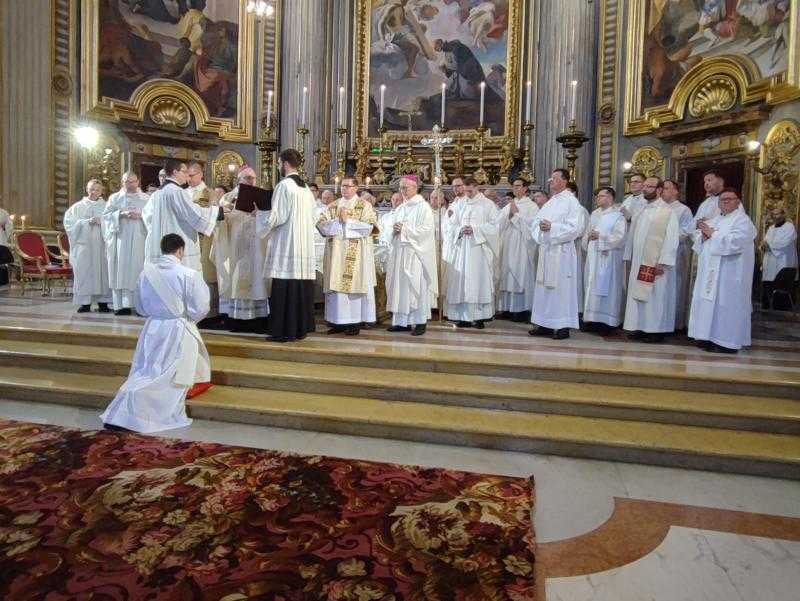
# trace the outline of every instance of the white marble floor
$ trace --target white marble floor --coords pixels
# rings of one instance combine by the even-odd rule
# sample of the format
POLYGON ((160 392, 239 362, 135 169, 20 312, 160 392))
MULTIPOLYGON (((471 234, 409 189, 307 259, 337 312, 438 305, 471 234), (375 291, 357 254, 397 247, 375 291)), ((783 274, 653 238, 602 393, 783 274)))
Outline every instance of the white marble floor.
MULTIPOLYGON (((553 543, 588 533, 602 526, 614 512, 615 498, 653 501, 794 518, 800 518, 800 482, 496 451, 289 430, 197 420, 188 428, 167 433, 172 437, 311 454, 317 454, 520 476, 535 475, 537 500, 534 518, 538 543, 553 543)), ((793 541, 674 527, 653 552, 625 566, 591 575, 547 579, 547 600, 570 601, 602 600, 633 601, 641 599, 698 600, 763 599, 773 601, 797 601, 800 588, 800 544, 795 531, 793 541)), ((63 406, 0 400, 0 418, 53 424, 90 430, 101 426, 94 411, 63 406)))

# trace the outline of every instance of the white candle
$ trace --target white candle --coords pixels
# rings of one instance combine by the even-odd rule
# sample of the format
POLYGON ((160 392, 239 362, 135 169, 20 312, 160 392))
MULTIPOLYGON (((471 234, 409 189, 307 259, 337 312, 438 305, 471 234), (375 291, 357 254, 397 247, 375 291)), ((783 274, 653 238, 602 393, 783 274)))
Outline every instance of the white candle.
POLYGON ((484 113, 485 91, 485 86, 486 86, 485 82, 480 82, 480 116, 479 120, 481 128, 484 123, 484 113))
POLYGON ((338 194, 339 186, 339 181, 340 181, 338 176, 336 176, 335 179, 335 184, 334 193, 337 194, 338 194))
POLYGON ((384 121, 385 101, 385 97, 386 85, 381 83, 380 90, 380 115, 379 119, 380 123, 379 127, 383 128, 384 121))
POLYGON ((525 116, 526 123, 529 123, 531 119, 532 87, 532 82, 528 81, 526 85, 527 89, 526 111, 525 116))
POLYGON ((345 111, 344 104, 344 98, 345 90, 344 86, 340 86, 339 91, 339 114, 338 119, 340 128, 344 128, 344 122, 345 120, 344 115, 345 111))
POLYGON ((446 84, 442 82, 441 87, 441 117, 440 124, 443 129, 445 123, 446 105, 446 84))
POLYGON ((21 217, 21 227, 24 231, 25 228, 26 222, 26 215, 23 214, 21 217))
POLYGON ((577 86, 578 82, 575 80, 571 81, 572 91, 571 118, 574 121, 576 118, 576 113, 577 91, 577 86))
POLYGON ((306 112, 307 98, 308 88, 304 85, 303 89, 301 109, 300 125, 305 127, 306 121, 306 112))
POLYGON ((272 108, 273 91, 269 89, 267 99, 267 115, 266 119, 267 127, 269 128, 271 124, 272 108))
POLYGON ((366 189, 369 189, 371 183, 371 179, 370 177, 366 177, 365 181, 365 185, 366 189))

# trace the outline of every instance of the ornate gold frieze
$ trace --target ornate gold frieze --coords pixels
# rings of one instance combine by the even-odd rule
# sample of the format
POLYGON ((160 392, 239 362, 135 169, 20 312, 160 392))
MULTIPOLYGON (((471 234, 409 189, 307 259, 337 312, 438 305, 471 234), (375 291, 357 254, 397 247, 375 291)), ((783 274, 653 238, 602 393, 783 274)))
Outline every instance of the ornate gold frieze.
POLYGON ((632 168, 631 173, 641 173, 648 177, 657 177, 664 178, 666 173, 665 168, 665 162, 664 158, 659 150, 652 146, 643 146, 638 148, 633 154, 631 160, 632 168))
POLYGON ((212 167, 213 181, 214 185, 224 185, 230 189, 236 185, 236 177, 239 170, 245 163, 244 158, 237 152, 230 150, 225 150, 219 154, 212 162, 212 167))
POLYGON ((122 154, 119 143, 116 139, 105 132, 101 131, 98 143, 94 148, 83 150, 84 166, 84 175, 81 185, 85 184, 90 179, 97 179, 101 181, 105 189, 104 193, 106 198, 112 193, 118 191, 121 186, 122 164, 122 154))
POLYGON ((183 129, 187 127, 191 120, 191 114, 187 105, 177 98, 166 96, 162 96, 154 100, 149 106, 148 112, 151 119, 155 125, 170 128, 183 129))
POLYGON ((736 103, 738 95, 736 83, 733 79, 727 76, 716 76, 704 82, 693 91, 689 100, 689 112, 692 117, 701 118, 728 111, 733 108, 736 103))
POLYGON ((621 25, 621 18, 624 4, 618 0, 607 0, 601 4, 601 30, 598 45, 597 116, 595 131, 594 185, 614 185, 619 172, 617 162, 618 129, 617 108, 619 101, 621 25))
POLYGON ((800 156, 800 123, 794 120, 789 119, 778 122, 771 128, 761 149, 760 166, 756 169, 762 176, 761 215, 775 208, 784 208, 787 213, 787 218, 796 223, 800 217, 800 156))

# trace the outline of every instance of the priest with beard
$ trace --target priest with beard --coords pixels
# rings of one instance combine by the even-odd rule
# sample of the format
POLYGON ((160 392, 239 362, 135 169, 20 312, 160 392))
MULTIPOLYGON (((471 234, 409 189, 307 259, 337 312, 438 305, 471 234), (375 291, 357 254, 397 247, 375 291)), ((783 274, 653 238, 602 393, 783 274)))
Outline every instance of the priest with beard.
POLYGON ((304 180, 296 173, 302 159, 298 150, 288 148, 279 154, 278 165, 283 178, 274 189, 271 210, 257 210, 256 215, 256 234, 267 240, 263 277, 271 280, 271 290, 269 299, 270 315, 267 328, 270 340, 283 343, 302 339, 315 330, 314 309, 315 257, 314 241, 315 219, 315 199, 304 180))
POLYGON ((578 280, 584 276, 579 272, 575 241, 582 236, 586 227, 583 208, 568 187, 570 174, 566 169, 559 168, 553 171, 550 179, 551 197, 538 212, 531 225, 532 238, 538 245, 538 255, 531 322, 538 327, 529 331, 531 336, 549 336, 556 340, 569 339, 569 328, 579 328, 578 280))
POLYGON ((142 216, 148 231, 145 243, 146 262, 157 263, 162 257, 160 242, 168 233, 176 233, 184 240, 185 246, 181 261, 184 265, 202 274, 202 266, 198 234, 210 236, 216 227, 217 222, 224 219, 223 209, 218 206, 201 207, 193 202, 191 194, 182 187, 187 183, 188 170, 186 164, 176 159, 167 159, 165 166, 166 178, 162 187, 151 196, 143 211, 142 216))
POLYGON ((325 300, 325 319, 331 326, 327 334, 343 333, 353 336, 359 334, 362 324, 376 322, 375 287, 377 283, 372 238, 378 231, 377 216, 371 204, 358 195, 358 183, 354 177, 345 177, 341 183, 342 197, 328 207, 318 218, 317 229, 326 239, 323 271, 325 300))
POLYGON ((688 335, 697 341, 701 347, 710 352, 736 354, 740 348, 751 345, 752 284, 754 264, 754 240, 756 236, 756 228, 742 207, 738 191, 732 188, 726 188, 721 192, 719 201, 720 215, 698 224, 698 229, 694 235, 694 250, 698 257, 698 272, 694 287, 689 322, 688 335))
POLYGON ((457 327, 475 327, 482 330, 495 314, 495 289, 496 265, 499 259, 498 210, 495 204, 478 191, 476 179, 469 177, 465 181, 465 197, 451 205, 452 215, 448 217, 448 231, 451 257, 447 279, 445 314, 448 319, 456 322, 457 327))
POLYGON ((122 189, 111 195, 103 213, 104 231, 107 253, 109 281, 112 292, 113 306, 116 315, 131 315, 134 304, 134 293, 144 264, 145 252, 145 242, 147 231, 142 219, 142 212, 148 201, 148 196, 140 190, 138 176, 131 171, 122 175, 122 189))
POLYGON ((775 282, 781 272, 785 272, 780 278, 786 277, 788 281, 797 280, 798 269, 797 232, 794 224, 786 220, 786 210, 782 206, 771 210, 772 223, 767 230, 762 243, 763 256, 762 269, 762 289, 763 293, 762 306, 772 308, 772 295, 776 286, 775 282))
POLYGON ((70 261, 74 273, 73 292, 73 303, 78 306, 78 313, 90 312, 92 303, 97 303, 99 312, 105 313, 110 312, 111 293, 109 282, 106 245, 102 229, 102 218, 107 202, 102 198, 103 186, 99 180, 93 179, 86 184, 87 195, 67 209, 64 216, 64 225, 70 244, 70 261))
POLYGON ((498 222, 501 244, 498 310, 516 322, 528 323, 532 309, 536 267, 536 254, 537 248, 531 233, 531 225, 540 208, 527 196, 528 184, 524 179, 515 179, 512 185, 513 198, 509 202, 499 213, 498 222))
POLYGON ((647 204, 632 220, 630 234, 626 244, 625 259, 630 265, 626 307, 623 328, 630 333, 630 338, 649 343, 663 343, 665 333, 672 333, 675 328, 676 277, 668 271, 674 270, 679 243, 680 230, 677 215, 662 198, 663 181, 656 177, 649 177, 644 181, 643 194, 647 204))
POLYGON ((381 233, 381 238, 387 241, 389 248, 386 278, 387 300, 387 310, 392 313, 392 326, 388 328, 388 332, 411 332, 412 337, 425 334, 427 321, 431 318, 431 309, 436 303, 438 292, 437 256, 435 246, 435 222, 432 208, 418 193, 418 184, 414 178, 402 178, 400 184, 401 203, 391 213, 391 227, 386 227, 381 233))

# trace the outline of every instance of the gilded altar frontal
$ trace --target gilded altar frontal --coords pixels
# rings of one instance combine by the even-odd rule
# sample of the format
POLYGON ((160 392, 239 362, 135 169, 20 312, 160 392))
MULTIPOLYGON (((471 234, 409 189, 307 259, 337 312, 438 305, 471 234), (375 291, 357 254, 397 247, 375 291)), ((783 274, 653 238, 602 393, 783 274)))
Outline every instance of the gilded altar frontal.
POLYGON ((800 0, 0 0, 0 599, 278 601, 799 601, 800 567, 800 0))

